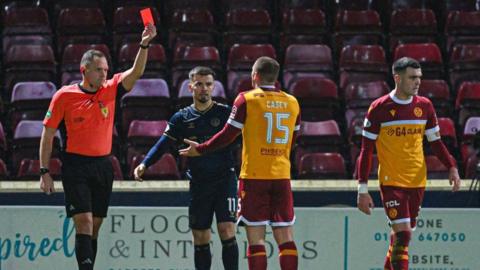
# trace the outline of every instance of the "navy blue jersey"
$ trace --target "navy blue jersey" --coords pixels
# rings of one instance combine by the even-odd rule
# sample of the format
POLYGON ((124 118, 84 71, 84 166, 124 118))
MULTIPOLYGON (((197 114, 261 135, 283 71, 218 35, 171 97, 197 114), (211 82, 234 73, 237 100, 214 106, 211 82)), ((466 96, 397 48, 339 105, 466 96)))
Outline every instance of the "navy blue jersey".
MULTIPOLYGON (((228 105, 221 104, 214 102, 211 108, 202 112, 198 111, 191 105, 180 110, 171 117, 164 135, 154 147, 152 148, 143 162, 148 166, 152 164, 162 153, 161 152, 167 151, 169 142, 175 141, 181 148, 186 147, 182 139, 189 139, 201 143, 205 142, 222 129, 228 119, 231 109, 228 105)), ((188 170, 186 175, 189 179, 209 181, 210 180, 217 180, 225 176, 229 170, 235 166, 232 150, 233 145, 199 157, 188 158, 187 163, 188 170)))

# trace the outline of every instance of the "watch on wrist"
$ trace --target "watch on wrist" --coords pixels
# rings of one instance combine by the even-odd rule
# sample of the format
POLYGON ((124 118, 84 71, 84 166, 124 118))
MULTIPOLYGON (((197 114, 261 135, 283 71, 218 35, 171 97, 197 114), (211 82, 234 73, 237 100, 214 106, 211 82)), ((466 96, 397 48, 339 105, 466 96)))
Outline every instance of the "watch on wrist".
POLYGON ((41 167, 40 170, 40 175, 43 175, 49 173, 49 169, 45 167, 41 167))
POLYGON ((150 45, 149 43, 146 45, 142 45, 144 44, 140 43, 140 48, 143 49, 148 49, 150 45))

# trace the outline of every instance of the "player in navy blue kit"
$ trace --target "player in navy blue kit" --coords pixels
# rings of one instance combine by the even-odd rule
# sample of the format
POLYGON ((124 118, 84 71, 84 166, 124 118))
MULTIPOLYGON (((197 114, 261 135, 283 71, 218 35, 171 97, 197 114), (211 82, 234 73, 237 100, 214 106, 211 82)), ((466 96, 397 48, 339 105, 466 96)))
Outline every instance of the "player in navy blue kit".
MULTIPOLYGON (((215 213, 219 235, 222 243, 222 257, 224 268, 230 270, 238 270, 238 248, 235 236, 235 226, 237 202, 237 180, 234 167, 235 163, 232 148, 225 148, 208 155, 187 159, 187 177, 190 181, 189 225, 192 230, 194 243, 194 253, 195 269, 200 270, 210 269, 211 263, 210 241, 211 237, 210 228, 215 213)), ((211 95, 214 85, 214 72, 208 67, 196 67, 189 72, 190 81, 189 88, 193 96, 193 104, 180 110, 171 117, 165 132, 155 145, 151 148, 147 155, 140 165, 135 168, 134 175, 136 180, 140 180, 146 169, 177 144, 183 144, 183 139, 188 139, 200 142, 206 141, 222 129, 229 117, 231 109, 229 106, 217 103, 212 100, 211 95)))

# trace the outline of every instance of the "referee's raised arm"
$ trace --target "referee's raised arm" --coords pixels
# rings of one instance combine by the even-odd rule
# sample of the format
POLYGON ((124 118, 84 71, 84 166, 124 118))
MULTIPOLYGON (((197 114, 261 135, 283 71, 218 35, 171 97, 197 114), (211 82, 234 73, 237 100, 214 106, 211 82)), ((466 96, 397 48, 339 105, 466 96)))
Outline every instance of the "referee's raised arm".
POLYGON ((149 23, 145 28, 142 34, 142 38, 141 40, 139 49, 132 67, 124 72, 123 73, 121 78, 122 84, 126 91, 130 91, 133 87, 135 83, 143 74, 146 64, 148 53, 148 49, 150 45, 150 41, 156 36, 156 28, 154 24, 149 23))

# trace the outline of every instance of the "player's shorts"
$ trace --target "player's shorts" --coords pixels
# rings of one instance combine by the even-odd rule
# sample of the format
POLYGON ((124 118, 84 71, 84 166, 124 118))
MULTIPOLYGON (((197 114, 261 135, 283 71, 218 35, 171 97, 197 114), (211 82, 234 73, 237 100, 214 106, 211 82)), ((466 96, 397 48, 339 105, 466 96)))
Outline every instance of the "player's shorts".
POLYGON ((64 154, 62 161, 62 182, 65 195, 65 203, 67 216, 70 217, 80 213, 92 212, 94 217, 106 217, 112 191, 113 179, 113 168, 111 162, 107 156, 103 157, 92 157, 70 154, 64 154))
POLYGON ((295 220, 293 205, 293 195, 291 189, 290 180, 286 179, 278 180, 250 180, 240 179, 239 192, 239 204, 238 219, 237 223, 240 225, 257 226, 264 225, 279 226, 290 226, 294 224, 295 220))
POLYGON ((425 188, 406 188, 390 186, 380 186, 382 202, 387 216, 389 219, 391 224, 410 223, 412 229, 416 227, 416 220, 418 216, 420 210, 424 195, 425 188))
POLYGON ((235 222, 238 202, 237 197, 237 177, 234 169, 233 168, 224 175, 216 179, 194 179, 190 181, 190 194, 191 196, 189 208, 189 225, 191 229, 202 230, 210 229, 213 220, 213 216, 215 213, 216 223, 227 222, 235 222))

